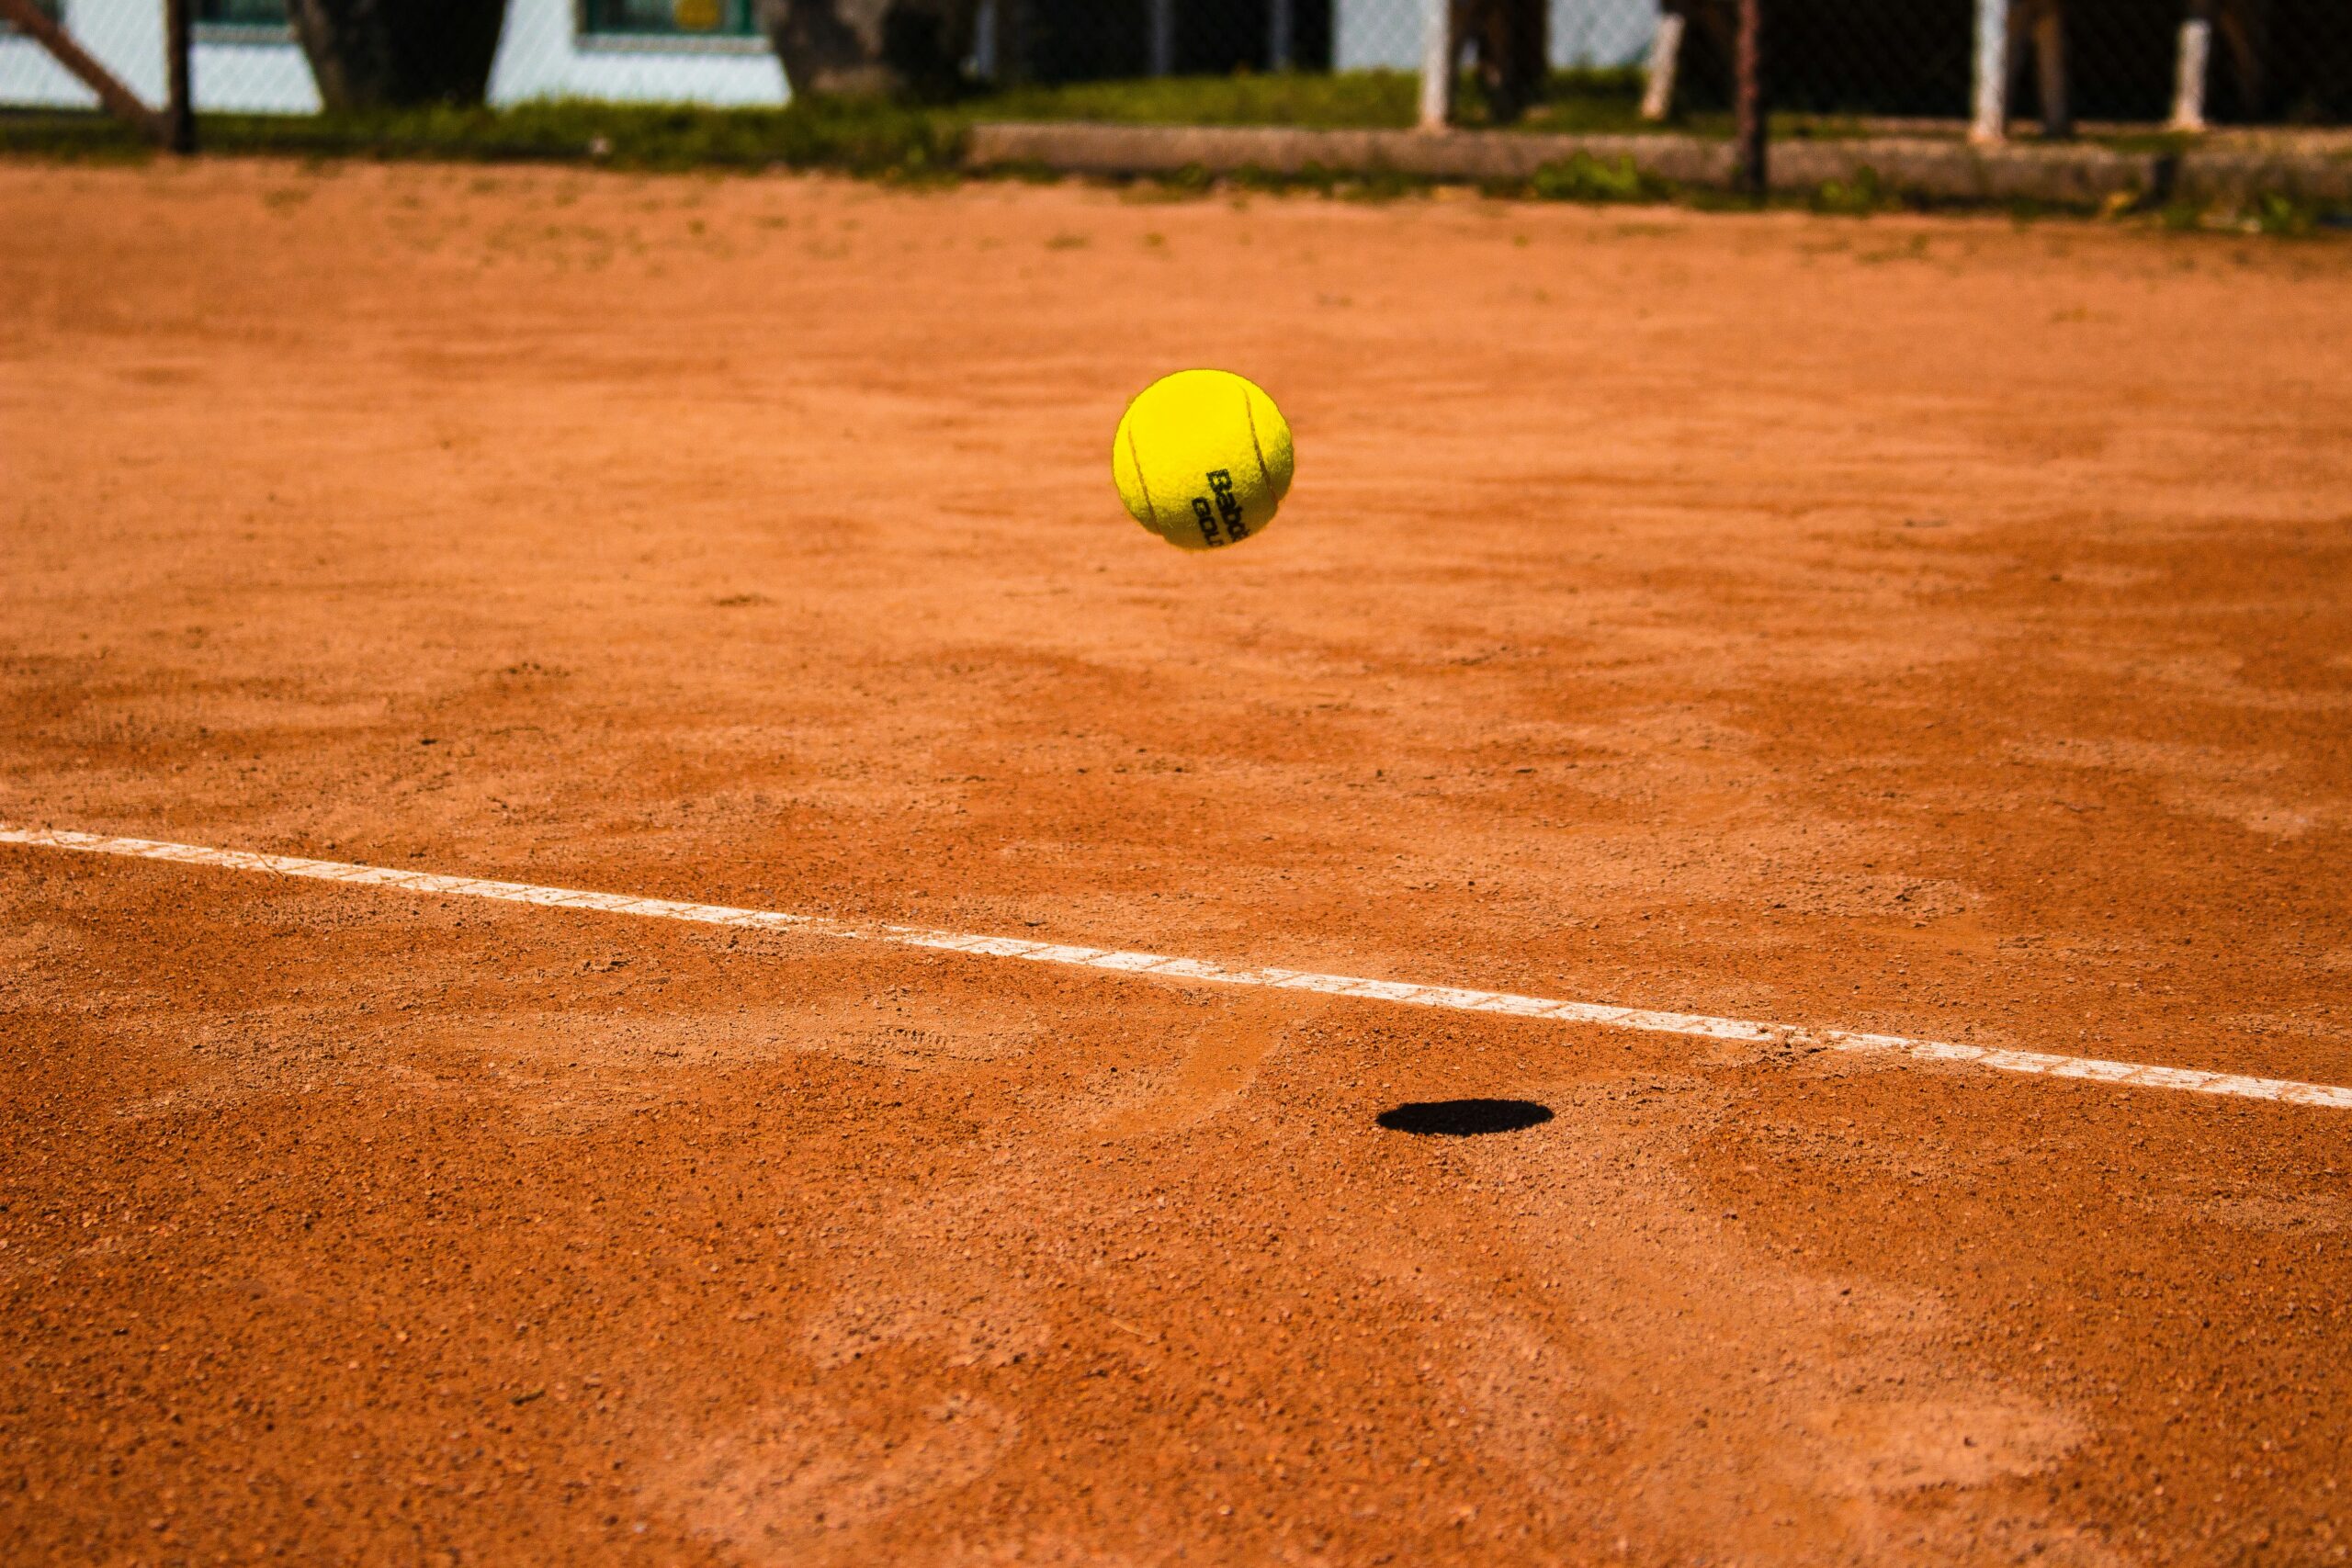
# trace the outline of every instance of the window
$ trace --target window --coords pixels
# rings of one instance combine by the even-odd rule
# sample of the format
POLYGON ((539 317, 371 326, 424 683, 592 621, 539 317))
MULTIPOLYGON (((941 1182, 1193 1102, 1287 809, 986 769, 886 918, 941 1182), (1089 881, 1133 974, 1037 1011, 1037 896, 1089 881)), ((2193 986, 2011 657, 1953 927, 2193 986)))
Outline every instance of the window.
POLYGON ((288 0, 193 0, 193 21, 204 28, 277 34, 288 32, 289 26, 288 0))
POLYGON ((582 0, 582 31, 596 36, 693 39, 746 39, 759 36, 752 0, 582 0))

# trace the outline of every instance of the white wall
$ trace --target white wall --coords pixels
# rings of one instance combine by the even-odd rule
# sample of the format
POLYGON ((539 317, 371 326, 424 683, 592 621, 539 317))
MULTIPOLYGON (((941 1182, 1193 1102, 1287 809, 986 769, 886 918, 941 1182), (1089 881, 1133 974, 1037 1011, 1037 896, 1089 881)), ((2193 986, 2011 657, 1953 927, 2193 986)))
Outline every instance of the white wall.
POLYGON ((0 104, 27 107, 65 107, 82 108, 96 107, 96 96, 73 78, 40 48, 20 36, 0 33, 0 104))
POLYGON ((306 114, 318 112, 322 107, 306 57, 291 38, 210 38, 199 28, 191 57, 191 89, 196 107, 208 111, 306 114))
MULTIPOLYGON (((1550 0, 1550 54, 1555 67, 1634 64, 1644 59, 1659 16, 1657 0, 1550 0)), ((1422 0, 1335 0, 1334 63, 1338 70, 1419 69, 1422 0)))
MULTIPOLYGON (((783 105, 790 96, 780 65, 763 39, 667 40, 577 38, 572 0, 511 0, 492 73, 489 96, 495 105, 559 97, 647 102, 685 102, 723 107, 783 105)), ((314 113, 322 107, 306 61, 295 42, 246 29, 199 29, 191 64, 196 106, 212 111, 314 113)), ((161 0, 64 0, 64 25, 76 40, 144 101, 160 105, 164 95, 164 46, 161 0)), ((28 39, 0 34, 0 105, 96 108, 96 97, 28 39)))
MULTIPOLYGON (((290 36, 274 37, 259 29, 199 29, 191 56, 192 92, 198 107, 209 110, 314 113, 321 106, 307 62, 290 36)), ((164 96, 163 8, 158 0, 64 0, 62 19, 73 39, 144 102, 160 107, 164 96)), ((35 43, 19 36, 0 37, 0 105, 96 108, 97 98, 35 43)))
POLYGON ((1550 54, 1555 67, 1634 65, 1645 62, 1659 18, 1657 0, 1553 0, 1550 20, 1550 54))
MULTIPOLYGON (((79 45, 139 96, 153 105, 162 102, 164 74, 162 6, 136 0, 65 0, 62 14, 64 26, 79 45)), ((57 64, 46 51, 28 39, 13 34, 0 39, 0 102, 37 107, 96 107, 96 96, 57 64)))
POLYGON ((728 107, 782 106, 790 96, 781 67, 764 39, 675 40, 576 37, 573 0, 510 0, 488 94, 492 104, 505 105, 536 99, 572 97, 609 101, 683 102, 728 107))

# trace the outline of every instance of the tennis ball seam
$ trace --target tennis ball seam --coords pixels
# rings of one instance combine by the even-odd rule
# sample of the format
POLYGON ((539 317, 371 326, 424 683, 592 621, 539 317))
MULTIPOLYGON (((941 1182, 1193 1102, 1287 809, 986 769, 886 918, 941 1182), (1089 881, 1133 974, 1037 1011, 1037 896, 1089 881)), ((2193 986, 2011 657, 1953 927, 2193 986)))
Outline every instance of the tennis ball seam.
POLYGON ((1146 471, 1141 460, 1136 432, 1131 424, 1125 432, 1130 460, 1134 464, 1138 490, 1142 492, 1146 510, 1149 516, 1149 525, 1156 531, 1161 531, 1161 525, 1151 494, 1146 471))
POLYGON ((1245 419, 1261 471, 1261 482, 1271 494, 1273 488, 1269 469, 1256 428, 1250 385, 1245 382, 1238 390, 1244 410, 1245 419))

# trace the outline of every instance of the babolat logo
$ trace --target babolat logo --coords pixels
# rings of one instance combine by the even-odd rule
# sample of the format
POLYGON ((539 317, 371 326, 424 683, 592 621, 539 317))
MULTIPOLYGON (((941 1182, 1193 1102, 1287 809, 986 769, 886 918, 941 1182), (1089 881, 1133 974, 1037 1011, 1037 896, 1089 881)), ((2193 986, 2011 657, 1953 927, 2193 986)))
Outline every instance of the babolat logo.
POLYGON ((1211 470, 1205 477, 1215 501, 1205 497, 1193 497, 1192 504, 1204 541, 1213 546, 1225 542, 1235 542, 1247 537, 1249 533, 1229 470, 1211 470), (1221 519, 1226 536, 1220 541, 1217 525, 1221 519))

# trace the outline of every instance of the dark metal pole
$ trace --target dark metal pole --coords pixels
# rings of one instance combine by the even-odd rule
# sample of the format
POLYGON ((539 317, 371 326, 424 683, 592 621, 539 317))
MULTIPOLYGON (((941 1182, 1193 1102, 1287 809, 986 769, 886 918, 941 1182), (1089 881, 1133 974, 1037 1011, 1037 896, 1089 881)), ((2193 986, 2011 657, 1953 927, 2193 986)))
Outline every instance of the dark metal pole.
POLYGON ((164 112, 166 145, 172 152, 186 155, 196 151, 196 136, 191 94, 191 0, 164 0, 167 78, 167 100, 164 112))
POLYGON ((1735 92, 1736 130, 1734 185, 1736 191, 1760 202, 1769 189, 1765 44, 1763 34, 1763 0, 1739 0, 1735 92))

